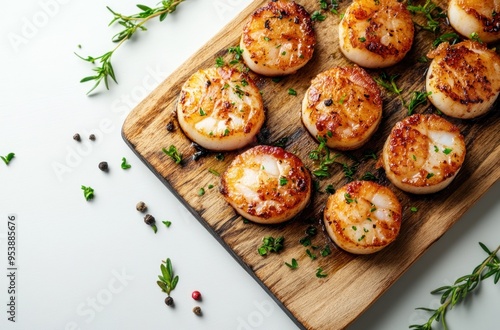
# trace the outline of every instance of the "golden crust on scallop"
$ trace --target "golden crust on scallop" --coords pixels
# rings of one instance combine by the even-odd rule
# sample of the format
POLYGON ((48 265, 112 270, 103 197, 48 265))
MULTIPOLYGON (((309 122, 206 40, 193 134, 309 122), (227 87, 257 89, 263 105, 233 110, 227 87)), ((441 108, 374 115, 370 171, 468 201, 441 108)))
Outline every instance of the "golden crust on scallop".
POLYGON ((265 119, 264 107, 260 91, 250 76, 233 68, 226 67, 202 69, 195 73, 186 81, 182 87, 177 107, 177 116, 180 126, 187 137, 201 146, 210 150, 233 150, 241 148, 254 141, 256 134, 260 131, 265 119))
POLYGON ((332 195, 327 200, 323 218, 327 232, 337 246, 351 253, 358 254, 369 254, 379 251, 394 241, 400 232, 402 217, 402 209, 399 200, 389 188, 370 181, 354 181, 339 189, 332 195))
POLYGON ((290 74, 295 72, 302 67, 312 58, 316 39, 310 15, 302 6, 292 1, 273 1, 255 11, 245 26, 240 42, 240 47, 243 51, 242 57, 246 65, 254 72, 267 76, 276 76, 290 74))
POLYGON ((382 101, 380 89, 368 73, 360 67, 354 66, 352 67, 337 67, 319 74, 312 80, 311 85, 306 92, 302 104, 302 121, 312 136, 324 138, 328 147, 343 150, 350 150, 358 148, 366 142, 376 130, 382 118, 382 101))
POLYGON ((311 198, 311 177, 303 162, 296 156, 280 147, 268 146, 256 146, 235 157, 223 175, 221 181, 221 193, 228 203, 243 217, 255 222, 263 224, 272 224, 284 222, 294 217, 305 208, 311 198))
POLYGON ((454 45, 443 43, 426 55, 432 59, 426 78, 426 90, 430 92, 429 99, 440 111, 452 117, 467 119, 476 117, 486 113, 490 109, 500 93, 500 56, 478 42, 467 40, 454 45))
POLYGON ((489 43, 500 40, 500 3, 496 0, 450 0, 448 4, 448 17, 450 24, 455 30, 466 38, 470 38, 474 32, 481 41, 489 43))
POLYGON ((436 115, 427 115, 415 114, 397 123, 393 128, 385 143, 380 161, 388 179, 397 187, 408 192, 418 194, 434 193, 445 188, 455 177, 465 161, 466 149, 464 139, 457 127, 441 117, 436 115))
POLYGON ((390 66, 395 64, 402 60, 412 47, 414 36, 414 26, 411 15, 405 4, 394 0, 354 0, 352 4, 348 7, 339 25, 339 39, 340 49, 347 58, 360 66, 370 68, 381 68, 390 66))

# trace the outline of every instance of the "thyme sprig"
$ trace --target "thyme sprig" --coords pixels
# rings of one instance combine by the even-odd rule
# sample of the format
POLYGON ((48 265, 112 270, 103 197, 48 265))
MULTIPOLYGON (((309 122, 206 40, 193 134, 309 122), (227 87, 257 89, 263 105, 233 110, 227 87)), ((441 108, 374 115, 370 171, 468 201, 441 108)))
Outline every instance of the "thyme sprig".
POLYGON ((105 7, 112 13, 113 18, 109 24, 110 26, 116 23, 124 28, 112 37, 112 41, 117 44, 114 49, 96 57, 91 56, 83 57, 76 53, 75 54, 84 61, 95 64, 99 61, 100 66, 96 66, 92 69, 96 74, 88 76, 80 80, 81 83, 91 81, 95 81, 94 86, 87 92, 87 96, 91 93, 99 86, 102 81, 109 91, 109 77, 117 84, 116 76, 111 61, 112 57, 117 49, 126 41, 130 39, 138 30, 143 31, 148 29, 143 25, 154 18, 158 17, 161 22, 171 13, 175 11, 180 3, 186 0, 162 0, 157 7, 153 8, 140 4, 135 5, 142 11, 139 13, 127 16, 114 11, 109 7, 105 7))
POLYGON ((412 1, 408 1, 408 5, 407 7, 410 12, 414 14, 419 14, 423 15, 426 19, 426 25, 424 26, 414 23, 423 29, 435 33, 439 33, 441 26, 440 20, 445 19, 446 15, 441 7, 436 4, 430 0, 426 0, 425 5, 413 5, 412 1))
POLYGON ((157 282, 158 286, 162 289, 163 292, 167 293, 168 296, 170 296, 171 291, 174 290, 180 278, 176 275, 174 276, 171 260, 168 257, 167 260, 162 262, 160 266, 161 271, 161 275, 158 276, 159 280, 157 282))
POLYGON ((482 243, 478 243, 481 247, 489 256, 479 265, 473 270, 471 274, 463 276, 457 279, 453 285, 443 286, 432 291, 431 294, 441 294, 441 305, 437 309, 423 308, 418 308, 416 309, 430 312, 432 314, 426 323, 418 325, 416 324, 410 325, 409 329, 424 330, 431 330, 434 322, 441 322, 443 329, 447 330, 446 315, 447 311, 459 303, 467 298, 468 294, 478 287, 481 282, 485 279, 494 276, 494 283, 497 284, 500 279, 500 258, 496 255, 500 249, 500 245, 492 252, 482 243))

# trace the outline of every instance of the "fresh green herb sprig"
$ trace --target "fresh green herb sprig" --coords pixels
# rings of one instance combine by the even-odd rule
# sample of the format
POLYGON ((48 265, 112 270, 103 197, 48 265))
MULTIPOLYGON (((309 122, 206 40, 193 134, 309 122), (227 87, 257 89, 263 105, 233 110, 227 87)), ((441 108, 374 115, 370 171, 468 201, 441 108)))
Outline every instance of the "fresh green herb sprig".
POLYGON ((292 269, 297 269, 298 267, 298 263, 296 259, 294 258, 292 258, 291 263, 285 262, 285 265, 292 269))
POLYGON ((456 33, 454 32, 448 32, 450 33, 445 33, 439 36, 433 41, 432 46, 435 48, 440 44, 444 42, 448 42, 451 45, 453 45, 457 43, 461 40, 460 36, 456 33))
POLYGON ((456 280, 453 285, 443 286, 432 291, 431 294, 441 294, 440 306, 436 309, 424 308, 416 308, 422 310, 432 313, 430 317, 426 323, 418 325, 410 325, 409 329, 424 330, 431 330, 434 322, 441 322, 443 330, 447 330, 446 316, 448 311, 456 305, 467 298, 469 294, 477 288, 483 280, 493 276, 495 285, 500 279, 500 258, 496 255, 500 249, 499 245, 494 251, 490 251, 483 243, 478 243, 481 247, 489 256, 469 274, 461 277, 456 280))
POLYGON ((336 163, 335 160, 339 155, 335 154, 331 155, 330 149, 326 146, 326 138, 319 136, 317 138, 320 143, 317 148, 309 153, 309 158, 316 161, 319 161, 319 167, 315 170, 312 171, 313 175, 320 179, 330 177, 329 168, 332 164, 336 163))
POLYGON ((81 188, 83 191, 84 196, 87 201, 92 200, 94 197, 94 189, 92 187, 88 186, 86 186, 82 185, 81 188))
POLYGON ((130 39, 138 30, 143 31, 147 30, 144 24, 150 20, 157 17, 162 21, 170 14, 174 12, 179 4, 186 0, 162 0, 157 7, 153 8, 140 4, 135 5, 141 10, 139 13, 128 16, 118 13, 107 7, 106 8, 112 13, 113 17, 109 25, 118 24, 122 26, 122 30, 112 37, 112 41, 117 43, 116 47, 100 56, 95 57, 91 56, 83 57, 75 53, 81 60, 94 64, 99 61, 100 66, 96 66, 92 69, 96 74, 85 77, 79 81, 82 83, 91 81, 95 82, 94 86, 88 91, 87 95, 93 92, 103 81, 105 86, 109 91, 109 77, 117 84, 116 76, 111 61, 112 57, 117 49, 126 41, 130 39))
POLYGON ((182 155, 177 149, 174 145, 170 145, 168 149, 164 148, 162 148, 162 151, 172 159, 176 164, 180 164, 182 160, 182 155))
POLYGON ((440 7, 436 4, 430 0, 426 0, 425 5, 413 5, 412 1, 408 1, 408 5, 407 7, 410 12, 414 14, 421 14, 427 19, 425 27, 416 23, 415 24, 425 30, 430 31, 434 33, 439 33, 441 26, 441 20, 445 19, 446 15, 440 7))
POLYGON ((11 153, 13 152, 10 153, 5 156, 0 156, 0 157, 4 162, 7 165, 9 165, 10 161, 15 157, 15 153, 11 153))
POLYGON ((410 100, 406 107, 407 107, 408 113, 407 111, 408 116, 412 115, 416 107, 420 106, 419 105, 427 103, 427 97, 433 93, 431 91, 427 92, 423 91, 414 91, 410 100))
POLYGON ((258 249, 258 251, 259 255, 264 256, 271 252, 279 253, 283 249, 284 245, 284 237, 282 236, 275 238, 268 236, 269 237, 264 237, 262 240, 262 244, 258 249))
POLYGON ((167 258, 166 263, 164 260, 160 266, 161 271, 161 275, 158 276, 159 280, 156 282, 163 292, 165 292, 169 297, 172 290, 174 290, 179 280, 179 276, 176 275, 174 276, 171 260, 167 258))

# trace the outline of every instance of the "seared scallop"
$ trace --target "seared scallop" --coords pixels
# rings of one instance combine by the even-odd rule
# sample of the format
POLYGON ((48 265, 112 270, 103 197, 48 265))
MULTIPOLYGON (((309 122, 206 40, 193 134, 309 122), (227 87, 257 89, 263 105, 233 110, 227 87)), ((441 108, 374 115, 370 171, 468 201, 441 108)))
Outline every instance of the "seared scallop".
POLYGON ((351 253, 358 254, 370 254, 381 250, 396 239, 400 231, 402 216, 402 207, 397 197, 389 188, 370 181, 354 181, 339 189, 328 198, 324 212, 324 220, 326 231, 337 246, 351 253))
POLYGON ((242 57, 246 65, 254 72, 267 76, 276 76, 290 74, 295 72, 302 67, 312 58, 316 39, 309 13, 300 5, 292 1, 273 1, 255 11, 244 28, 239 47, 243 50, 242 57))
POLYGON ((455 177, 461 168, 465 158, 466 150, 464 139, 457 127, 441 117, 436 115, 427 115, 415 114, 397 123, 392 130, 385 143, 380 161, 386 173, 387 178, 397 187, 405 191, 416 194, 434 193, 445 188, 455 177))
POLYGON ((454 45, 443 43, 426 55, 433 59, 429 67, 426 78, 426 90, 430 92, 429 99, 437 108, 448 116, 466 119, 476 117, 486 113, 490 109, 500 93, 500 56, 479 42, 467 40, 454 45))
POLYGON ((354 0, 352 4, 348 7, 339 25, 339 37, 340 49, 347 58, 353 62, 363 67, 370 68, 381 68, 391 66, 402 60, 411 48, 414 37, 414 27, 411 15, 407 9, 406 4, 395 0, 354 0))
POLYGON ((500 40, 500 2, 497 0, 450 0, 448 6, 448 18, 451 25, 455 30, 466 38, 470 38, 474 32, 483 42, 494 42, 500 40))
POLYGON ((257 223, 268 224, 281 223, 294 217, 308 204, 311 194, 311 177, 301 160, 296 156, 280 147, 268 146, 256 146, 237 156, 232 162, 222 176, 221 192, 226 200, 241 216, 257 223))
POLYGON ((226 67, 202 69, 191 76, 182 87, 177 107, 177 116, 180 126, 187 137, 206 149, 219 151, 239 149, 254 141, 256 135, 264 123, 265 116, 262 98, 259 89, 248 75, 233 68, 226 67))
POLYGON ((382 118, 382 101, 380 89, 368 73, 362 68, 356 66, 352 67, 337 67, 321 73, 313 79, 306 93, 302 103, 302 121, 313 137, 325 139, 328 147, 343 150, 349 150, 358 148, 370 138, 377 128, 382 118))

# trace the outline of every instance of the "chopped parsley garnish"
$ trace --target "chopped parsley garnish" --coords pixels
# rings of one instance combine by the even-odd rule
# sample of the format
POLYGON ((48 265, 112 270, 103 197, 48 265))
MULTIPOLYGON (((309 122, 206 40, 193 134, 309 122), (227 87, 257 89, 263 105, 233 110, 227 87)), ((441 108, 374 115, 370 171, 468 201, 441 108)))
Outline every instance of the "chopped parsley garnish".
POLYGON ((210 169, 207 170, 212 174, 216 176, 220 176, 220 173, 219 172, 215 170, 210 168, 210 169))
POLYGON ((423 104, 427 102, 427 97, 432 94, 432 92, 428 92, 414 91, 411 98, 409 103, 407 106, 408 111, 408 115, 412 115, 415 108, 419 105, 423 104))
POLYGON ((434 173, 428 173, 426 177, 428 179, 432 178, 434 175, 434 173))
POLYGON ((286 185, 288 183, 288 179, 285 177, 280 177, 279 180, 279 185, 282 186, 286 185))
POLYGON ((358 238, 358 242, 364 239, 365 237, 365 235, 362 235, 362 236, 358 238))
POLYGON ((293 88, 289 88, 288 90, 288 94, 293 96, 297 96, 297 93, 293 88))
POLYGON ((306 254, 312 259, 310 260, 314 260, 318 257, 316 255, 312 253, 309 249, 306 249, 306 254))
POLYGON ((322 11, 318 11, 318 9, 316 12, 315 10, 311 16, 311 20, 314 21, 324 21, 326 18, 327 17, 320 12, 322 11))
POLYGON ((94 198, 94 189, 89 186, 87 187, 82 185, 81 188, 83 191, 85 199, 88 201, 94 198))
POLYGON ((320 162, 319 168, 313 171, 312 174, 318 178, 325 178, 330 176, 329 170, 329 166, 335 163, 335 159, 339 156, 335 154, 336 155, 330 156, 330 151, 326 144, 326 138, 319 136, 317 138, 320 143, 318 147, 314 150, 309 153, 309 158, 320 162))
POLYGON ((127 169, 131 168, 131 165, 127 163, 127 161, 125 157, 122 157, 122 161, 121 166, 122 169, 127 169))
POLYGON ((311 240, 310 236, 307 236, 302 238, 298 241, 305 247, 310 246, 311 244, 311 240))
POLYGON ((415 155, 413 153, 412 157, 415 162, 417 159, 415 155))
POLYGON ((452 151, 452 149, 450 148, 445 148, 443 151, 443 153, 447 155, 451 153, 452 151))
POLYGON ((356 226, 352 226, 352 229, 355 231, 357 231, 357 227, 356 226))
POLYGON ((215 156, 215 157, 218 161, 222 161, 226 158, 225 157, 223 153, 217 153, 215 156))
POLYGON ((0 157, 4 162, 7 165, 9 165, 10 161, 15 157, 15 153, 10 153, 5 156, 0 156, 0 157))
POLYGON ((203 196, 205 194, 205 190, 203 187, 199 189, 198 192, 198 196, 203 196))
POLYGON ((410 211, 413 212, 417 212, 418 210, 418 208, 414 206, 412 206, 411 208, 410 206, 410 211))
POLYGON ((216 66, 217 68, 221 67, 225 65, 224 59, 221 57, 217 57, 216 60, 216 66))
POLYGON ((480 38, 477 32, 472 32, 470 35, 470 39, 474 41, 478 42, 482 44, 483 42, 480 38))
POLYGON ((347 94, 343 94, 339 101, 337 102, 341 105, 343 105, 344 102, 347 96, 347 94))
POLYGON ((439 148, 438 147, 434 145, 434 150, 435 152, 439 152, 439 148))
POLYGON ((315 236, 317 233, 317 228, 313 226, 310 226, 306 229, 305 233, 309 236, 315 236))
POLYGON ((201 108, 200 107, 199 112, 200 116, 206 116, 206 115, 205 111, 201 108))
POLYGON ((325 188, 325 192, 326 192, 330 194, 334 194, 336 190, 335 189, 332 184, 330 184, 325 188))
POLYGON ((359 38, 358 38, 360 42, 365 42, 366 40, 366 38, 365 37, 361 37, 359 38))
POLYGON ((171 145, 168 149, 164 148, 162 150, 165 154, 169 156, 176 164, 180 164, 182 160, 182 154, 178 152, 177 148, 173 145, 171 145))
POLYGON ((325 257, 331 254, 331 250, 329 245, 326 245, 320 252, 321 256, 325 257))
POLYGON ((370 212, 373 212, 377 210, 376 206, 373 204, 371 204, 371 207, 370 212))
POLYGON ((297 269, 298 267, 298 263, 296 259, 294 258, 292 258, 291 263, 289 263, 285 262, 285 265, 292 269, 297 269))
POLYGON ((241 56, 244 50, 242 49, 238 46, 234 47, 231 47, 228 49, 229 53, 234 53, 234 59, 229 62, 232 65, 236 64, 241 60, 241 56))
POLYGON ((224 136, 228 136, 230 132, 230 130, 226 128, 224 131, 224 136))
POLYGON ((258 249, 258 253, 262 256, 264 256, 271 252, 275 252, 276 253, 280 252, 283 248, 284 237, 282 236, 281 236, 277 238, 276 239, 270 236, 262 238, 262 244, 258 249))
POLYGON ((349 204, 353 202, 355 200, 353 199, 352 199, 350 194, 349 193, 345 193, 344 196, 345 199, 347 204, 349 204))
POLYGON ((162 221, 162 222, 168 229, 170 227, 172 223, 170 222, 172 221, 162 221))
POLYGON ((320 278, 324 278, 327 277, 327 274, 323 273, 323 270, 320 266, 318 269, 317 267, 316 273, 316 277, 320 278))

